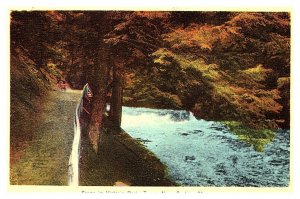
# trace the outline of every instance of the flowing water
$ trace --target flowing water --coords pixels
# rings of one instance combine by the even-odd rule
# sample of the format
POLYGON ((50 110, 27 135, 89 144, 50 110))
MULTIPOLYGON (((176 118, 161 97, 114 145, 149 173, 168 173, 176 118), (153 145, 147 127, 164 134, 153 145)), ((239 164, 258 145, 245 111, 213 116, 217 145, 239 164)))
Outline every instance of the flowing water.
POLYGON ((171 178, 179 184, 185 186, 246 186, 257 187, 261 186, 268 187, 275 187, 289 186, 289 172, 290 142, 289 131, 280 131, 276 132, 276 137, 273 142, 266 145, 264 152, 257 152, 250 146, 239 140, 237 136, 228 131, 222 124, 213 121, 197 120, 190 112, 184 111, 167 110, 140 108, 123 107, 122 116, 122 128, 133 137, 139 140, 161 160, 168 167, 168 171, 171 178))

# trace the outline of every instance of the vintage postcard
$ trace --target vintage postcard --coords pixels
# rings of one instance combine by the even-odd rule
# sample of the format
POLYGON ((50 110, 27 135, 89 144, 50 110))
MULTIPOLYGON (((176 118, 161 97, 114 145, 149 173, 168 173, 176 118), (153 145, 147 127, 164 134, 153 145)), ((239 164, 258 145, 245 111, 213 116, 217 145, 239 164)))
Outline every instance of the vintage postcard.
POLYGON ((235 192, 293 192, 293 125, 291 115, 292 39, 294 13, 292 7, 212 8, 198 7, 167 7, 131 8, 71 7, 19 9, 14 7, 9 10, 9 72, 10 78, 9 179, 9 191, 72 191, 84 193, 168 192, 193 192, 197 193, 226 191, 235 192))

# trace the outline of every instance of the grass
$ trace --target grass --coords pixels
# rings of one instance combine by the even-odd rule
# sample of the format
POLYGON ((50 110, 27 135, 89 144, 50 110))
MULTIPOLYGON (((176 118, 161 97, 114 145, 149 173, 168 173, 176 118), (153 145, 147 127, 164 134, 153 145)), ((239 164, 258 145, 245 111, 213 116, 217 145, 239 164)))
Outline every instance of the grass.
POLYGON ((255 150, 259 152, 263 152, 266 144, 270 143, 275 137, 275 132, 269 129, 254 129, 247 127, 241 123, 236 121, 225 121, 224 124, 228 127, 231 132, 238 136, 239 139, 254 147, 255 150))

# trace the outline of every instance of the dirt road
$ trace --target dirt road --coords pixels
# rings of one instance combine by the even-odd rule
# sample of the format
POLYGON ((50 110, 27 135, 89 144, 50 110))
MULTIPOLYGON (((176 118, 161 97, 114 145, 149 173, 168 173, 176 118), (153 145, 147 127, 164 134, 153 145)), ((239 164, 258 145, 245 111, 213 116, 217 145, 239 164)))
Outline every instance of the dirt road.
POLYGON ((14 163, 10 168, 10 180, 11 184, 24 185, 67 185, 68 169, 68 162, 71 151, 71 149, 73 138, 73 124, 76 105, 81 95, 81 91, 76 91, 71 90, 67 91, 52 91, 42 107, 42 111, 39 114, 38 124, 36 129, 32 129, 33 133, 33 139, 25 144, 28 146, 24 148, 19 159, 14 161, 14 163))

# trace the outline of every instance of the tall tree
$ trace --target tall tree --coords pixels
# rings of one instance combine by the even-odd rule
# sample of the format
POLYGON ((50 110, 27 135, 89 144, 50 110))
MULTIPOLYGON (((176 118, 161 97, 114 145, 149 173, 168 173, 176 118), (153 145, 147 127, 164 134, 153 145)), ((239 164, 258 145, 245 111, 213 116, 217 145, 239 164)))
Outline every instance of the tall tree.
POLYGON ((114 127, 120 128, 121 123, 122 101, 126 73, 134 68, 136 69, 143 66, 144 70, 148 70, 149 66, 147 66, 150 55, 162 45, 162 41, 161 36, 164 31, 163 27, 167 26, 163 23, 168 19, 169 13, 167 12, 114 12, 110 13, 116 22, 112 31, 108 33, 105 37, 106 42, 111 45, 111 51, 113 56, 111 59, 113 64, 112 79, 112 90, 111 105, 110 118, 114 127))

